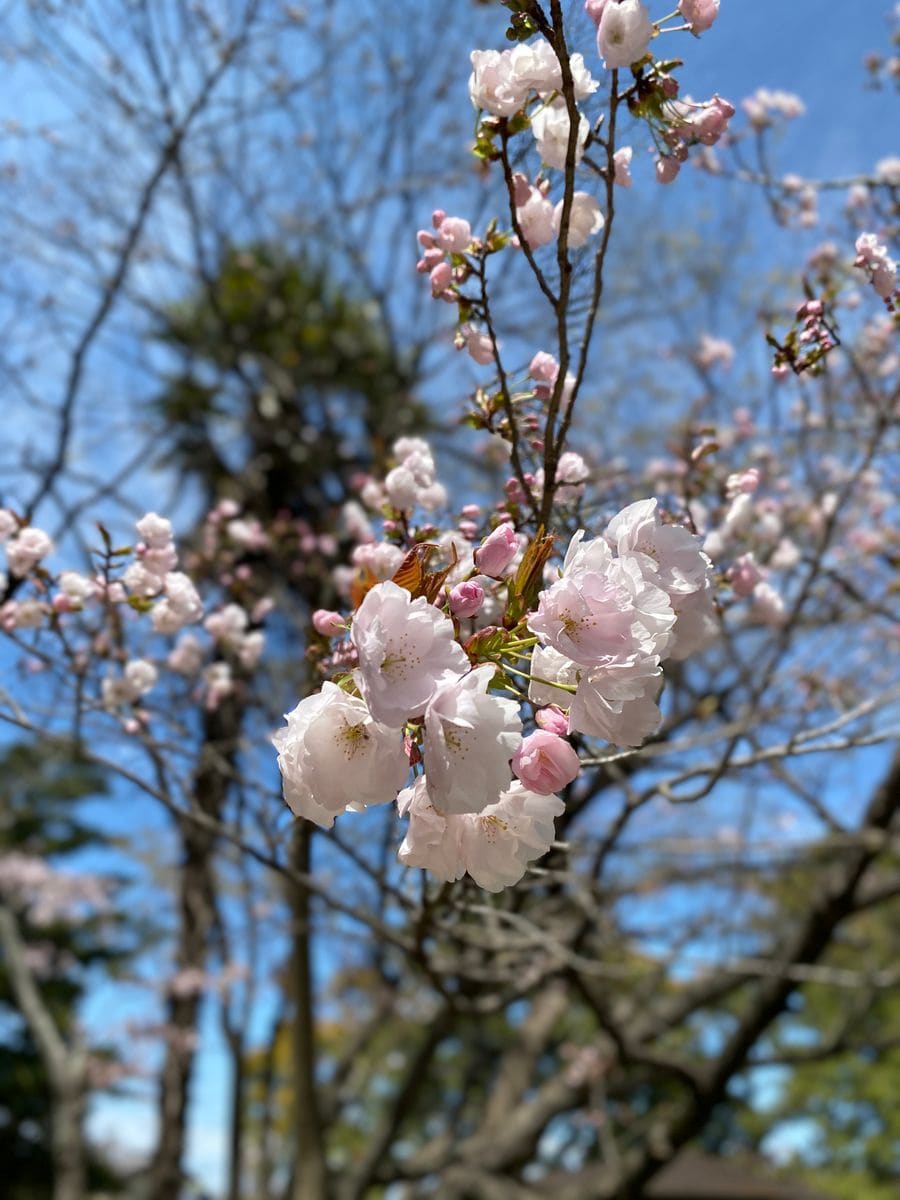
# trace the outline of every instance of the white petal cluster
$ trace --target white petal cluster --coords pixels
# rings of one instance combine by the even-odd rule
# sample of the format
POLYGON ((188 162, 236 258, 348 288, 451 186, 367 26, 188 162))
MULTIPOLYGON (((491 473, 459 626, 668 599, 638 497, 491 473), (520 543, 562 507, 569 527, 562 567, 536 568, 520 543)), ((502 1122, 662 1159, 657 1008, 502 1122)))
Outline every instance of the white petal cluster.
POLYGON ((349 808, 360 810, 367 806, 392 801, 406 780, 409 768, 401 731, 375 721, 363 701, 326 682, 320 692, 303 700, 286 716, 287 726, 274 735, 286 801, 294 813, 328 829, 332 826, 335 816, 349 808))
POLYGON ((554 819, 565 809, 562 800, 556 795, 539 795, 515 781, 495 802, 477 813, 446 815, 433 806, 424 777, 419 777, 414 785, 401 792, 399 799, 400 812, 409 818, 409 827, 399 852, 400 860, 409 866, 421 867, 444 881, 456 880, 467 874, 484 890, 497 892, 518 882, 523 876, 529 863, 547 853, 554 839, 554 819))
MULTIPOLYGON (((543 100, 562 90, 562 73, 559 61, 550 43, 542 37, 501 52, 493 50, 476 50, 471 53, 472 73, 469 80, 469 95, 475 107, 497 117, 510 117, 523 108, 532 92, 543 100)), ((570 66, 576 99, 583 99, 594 93, 599 86, 587 70, 582 54, 571 55, 570 66)))
POLYGON ((699 539, 682 527, 660 522, 655 499, 629 505, 610 521, 605 537, 586 541, 582 530, 571 539, 560 578, 539 595, 538 609, 527 622, 543 643, 533 653, 529 696, 537 704, 554 704, 569 711, 569 729, 625 746, 637 746, 656 731, 662 717, 657 702, 663 679, 662 662, 668 657, 680 659, 701 650, 717 633, 710 561, 700 548, 699 539))
MULTIPOLYGON (((566 103, 561 96, 540 109, 532 119, 531 126, 541 160, 546 165, 560 170, 565 167, 568 147, 570 121, 566 103)), ((579 123, 575 151, 575 164, 581 161, 590 129, 588 119, 582 113, 579 117, 579 123)))
POLYGON ((496 669, 486 664, 457 679, 451 679, 437 690, 425 713, 425 754, 429 797, 444 814, 479 812, 495 801, 500 792, 510 784, 510 760, 521 742, 521 724, 517 703, 487 692, 496 669))
POLYGON ((141 540, 136 549, 137 558, 123 573, 122 582, 131 595, 144 599, 157 598, 151 617, 154 630, 162 634, 175 634, 185 626, 199 621, 203 614, 202 600, 193 582, 185 573, 175 570, 178 560, 171 521, 150 511, 135 524, 141 540))
POLYGON ((546 852, 553 839, 553 817, 563 810, 558 797, 535 794, 514 780, 511 762, 523 740, 518 702, 491 690, 497 669, 491 663, 473 668, 456 638, 452 621, 430 603, 389 580, 371 587, 350 622, 350 641, 358 662, 352 678, 361 695, 352 695, 329 683, 287 715, 287 727, 274 736, 287 804, 297 814, 326 827, 344 810, 392 800, 408 778, 410 767, 403 730, 421 733, 425 770, 399 797, 401 815, 410 816, 410 828, 399 855, 411 866, 423 866, 442 879, 457 879, 467 872, 482 886, 495 891, 520 879, 528 862, 546 852))
POLYGON ((101 695, 104 706, 111 709, 121 705, 134 703, 149 692, 155 685, 158 679, 157 668, 150 662, 142 658, 127 662, 120 676, 111 675, 104 678, 101 684, 101 695))
POLYGON ((369 591, 353 618, 350 637, 358 656, 357 683, 373 717, 387 725, 399 728, 411 717, 421 716, 440 685, 468 669, 468 661, 462 647, 455 641, 452 622, 423 597, 413 600, 407 590, 387 580, 369 591))
POLYGON ((384 481, 384 490, 388 501, 396 509, 409 513, 419 506, 431 512, 446 503, 446 489, 437 481, 435 464, 429 444, 423 439, 411 437, 397 439, 392 449, 398 465, 388 473, 384 481))
POLYGON ((613 0, 605 5, 597 31, 598 52, 609 69, 628 67, 632 63, 638 61, 646 54, 654 29, 646 6, 639 0, 613 0))
MULTIPOLYGON (((536 611, 510 618, 503 580, 524 551, 513 523, 503 521, 473 549, 478 507, 463 507, 458 529, 435 535, 448 570, 440 579, 445 594, 431 601, 388 578, 370 586, 352 616, 324 610, 316 614, 318 635, 336 639, 331 664, 345 673, 341 688, 330 682, 287 715, 287 727, 274 737, 287 802, 295 813, 328 828, 338 813, 394 800, 409 824, 398 857, 448 882, 468 876, 486 890, 498 891, 521 880, 529 864, 550 850, 564 802, 558 794, 578 777, 578 757, 564 735, 576 731, 623 746, 638 746, 658 729, 664 660, 700 649, 716 631, 710 565, 693 533, 660 520, 655 501, 641 501, 619 512, 602 536, 589 540, 581 530, 572 538, 560 573, 539 595, 536 611), (534 717, 541 729, 524 737, 517 686, 524 650, 532 645, 529 698, 536 705, 554 707, 534 717), (536 634, 539 645, 521 637, 526 627, 536 634)), ((397 545, 365 540, 352 559, 368 571, 396 569, 404 555, 397 545)), ((207 629, 222 642, 242 636, 247 619, 240 609, 225 609, 207 620, 207 629)), ((394 449, 410 470, 431 470, 427 444, 403 438, 394 449)), ((582 487, 588 470, 578 454, 571 454, 559 477, 574 490, 582 487)), ((531 374, 542 379, 554 364, 538 362, 531 374)))
POLYGON ((45 557, 51 553, 54 547, 51 539, 44 531, 36 527, 28 526, 21 529, 6 542, 7 561, 11 574, 23 578, 45 557))

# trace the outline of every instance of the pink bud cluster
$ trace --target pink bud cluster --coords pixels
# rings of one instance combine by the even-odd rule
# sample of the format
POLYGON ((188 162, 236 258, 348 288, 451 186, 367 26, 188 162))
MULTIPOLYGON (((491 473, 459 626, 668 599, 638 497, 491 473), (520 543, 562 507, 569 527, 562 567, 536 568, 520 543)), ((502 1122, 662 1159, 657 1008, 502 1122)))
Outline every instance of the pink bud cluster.
POLYGON ((442 210, 436 210, 432 217, 434 232, 423 229, 418 232, 417 239, 423 251, 416 268, 419 273, 428 274, 433 297, 453 302, 457 297, 453 289, 454 284, 462 282, 469 276, 465 262, 453 261, 453 255, 458 259, 466 252, 472 241, 471 227, 464 218, 450 217, 442 210))
POLYGON ((724 135, 735 112, 734 105, 715 94, 710 101, 699 103, 687 98, 669 103, 666 110, 669 119, 660 132, 667 151, 656 162, 656 178, 662 184, 671 183, 677 176, 683 163, 688 160, 690 148, 697 145, 708 147, 715 145, 724 135))

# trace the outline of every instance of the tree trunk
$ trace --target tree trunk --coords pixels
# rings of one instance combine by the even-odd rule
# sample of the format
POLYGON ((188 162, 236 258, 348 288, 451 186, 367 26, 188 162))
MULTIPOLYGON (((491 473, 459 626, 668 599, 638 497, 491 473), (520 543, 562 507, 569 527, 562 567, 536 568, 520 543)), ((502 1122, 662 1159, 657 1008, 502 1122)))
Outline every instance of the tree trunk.
MULTIPOLYGON (((54 1097, 52 1119, 52 1138, 54 1173, 53 1200, 85 1200, 85 1168, 82 1137, 85 1102, 85 1094, 82 1079, 76 1077, 54 1089, 54 1097)), ((81 1070, 76 1070, 73 1074, 81 1077, 81 1070)))
POLYGON ((69 1041, 63 1037, 44 1001, 30 969, 16 917, 10 909, 0 905, 0 944, 9 976, 12 993, 38 1049, 49 1079, 52 1099, 51 1124, 53 1175, 53 1200, 83 1200, 85 1189, 83 1126, 86 1090, 86 1059, 84 1049, 77 1040, 69 1041))
MULTIPOLYGON (((293 1031, 296 1157, 289 1200, 327 1200, 328 1184, 315 1075, 316 1057, 314 1015, 314 993, 311 958, 312 932, 310 918, 310 895, 306 888, 295 886, 293 893, 294 934, 292 960, 292 977, 295 1008, 293 1031)), ((292 847, 293 866, 299 871, 308 873, 310 862, 311 825, 300 820, 296 825, 292 847)))
MULTIPOLYGON (((240 1200, 241 1193, 243 1162, 243 1131, 246 1075, 245 1068, 245 1048, 241 1034, 235 1034, 230 1040, 230 1045, 233 1069, 232 1092, 232 1110, 230 1116, 229 1141, 228 1200, 240 1200)), ((264 1200, 264 1196, 259 1196, 254 1200, 264 1200)))
MULTIPOLYGON (((170 995, 167 1012, 169 1034, 159 1094, 159 1139, 150 1169, 150 1194, 153 1200, 179 1200, 183 1180, 182 1163, 184 1152, 189 1091, 194 1062, 201 995, 170 995)), ((212 863, 215 839, 212 832, 188 820, 181 823, 183 854, 180 883, 178 941, 175 959, 177 972, 205 968, 210 938, 216 919, 216 902, 212 863)), ((218 821, 223 812, 238 747, 243 708, 236 696, 226 698, 216 710, 205 715, 203 742, 194 782, 194 801, 199 812, 218 821)))

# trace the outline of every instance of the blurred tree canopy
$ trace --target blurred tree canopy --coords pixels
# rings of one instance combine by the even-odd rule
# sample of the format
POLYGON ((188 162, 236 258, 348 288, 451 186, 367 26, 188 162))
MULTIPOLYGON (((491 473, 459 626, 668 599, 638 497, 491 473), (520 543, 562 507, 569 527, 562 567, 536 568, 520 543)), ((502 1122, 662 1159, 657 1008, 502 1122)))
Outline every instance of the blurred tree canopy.
POLYGON ((207 499, 233 497, 261 520, 287 513, 322 528, 323 517, 347 498, 351 477, 381 462, 395 437, 426 425, 426 411, 412 398, 418 355, 395 345, 384 325, 378 303, 339 281, 309 255, 292 255, 272 244, 257 243, 224 251, 216 274, 195 293, 166 311, 158 336, 177 354, 181 364, 156 404, 167 449, 164 461, 190 473, 202 483, 207 499))

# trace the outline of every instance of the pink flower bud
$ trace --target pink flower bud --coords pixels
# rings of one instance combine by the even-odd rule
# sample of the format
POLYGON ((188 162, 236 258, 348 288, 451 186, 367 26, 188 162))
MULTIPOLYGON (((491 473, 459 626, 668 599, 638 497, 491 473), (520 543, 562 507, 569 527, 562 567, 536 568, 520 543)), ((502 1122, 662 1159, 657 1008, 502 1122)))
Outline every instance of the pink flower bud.
POLYGON ((469 354, 475 362, 481 365, 487 365, 493 362, 494 356, 493 344, 489 335, 482 332, 476 327, 466 322, 460 329, 457 336, 459 347, 465 346, 469 354))
POLYGON ((319 609, 312 614, 312 623, 315 630, 324 637, 335 637, 346 630, 346 622, 340 613, 330 610, 319 609))
POLYGON ((584 8, 589 18, 593 21, 595 25, 599 25, 602 14, 608 0, 585 0, 584 8))
POLYGON ((449 594, 449 602, 450 610, 456 617, 465 618, 474 616, 482 606, 484 599, 484 590, 475 580, 469 580, 456 585, 449 594))
POLYGON ((434 235, 428 230, 421 229, 417 231, 416 237, 419 244, 424 250, 433 249, 436 244, 434 235))
POLYGON ((528 368, 528 373, 531 378, 537 381, 551 383, 555 382, 559 372, 559 365, 557 361, 550 353, 540 351, 535 354, 528 368))
POLYGON ((496 527, 475 552, 474 559, 478 570, 489 576, 499 578, 510 564, 518 551, 518 542, 515 531, 511 524, 503 523, 496 527))
POLYGON ((764 579, 752 553, 747 553, 737 558, 727 572, 727 576, 736 595, 740 597, 746 597, 752 594, 756 585, 764 579))
POLYGON ((435 229, 438 229, 446 217, 446 211, 441 209, 435 209, 432 215, 432 223, 435 229))
POLYGON ((680 169, 680 164, 677 159, 671 156, 661 156, 656 163, 656 173, 657 181, 662 184, 668 184, 674 181, 678 174, 680 169))
POLYGON ((524 501, 525 497, 525 493, 516 477, 510 477, 506 482, 504 486, 504 490, 509 500, 514 503, 520 503, 524 501))
POLYGON ((559 737, 565 736, 568 732, 568 717, 556 704, 538 710, 535 714, 535 720, 540 728, 559 737))
POLYGON ((547 795, 559 791, 576 778, 580 769, 578 755, 572 746, 562 738, 545 730, 538 730, 523 739, 512 760, 513 771, 526 788, 539 794, 547 795))
POLYGON ((462 253, 472 240, 471 228, 468 221, 462 218, 454 217, 445 217, 437 228, 436 241, 439 247, 446 252, 453 253, 462 253))
POLYGON ((679 0, 678 8, 685 20, 690 26, 693 34, 697 35, 708 30, 712 25, 718 16, 720 0, 679 0))
POLYGON ((443 252, 435 246, 425 251, 422 258, 417 262, 416 267, 418 273, 422 274, 431 272, 437 266, 444 262, 443 252))
POLYGON ((432 269, 429 276, 431 285, 432 295, 436 298, 442 295, 449 287, 452 282, 453 274, 450 264, 443 261, 432 269))

